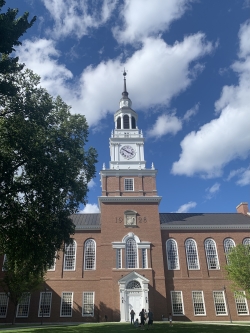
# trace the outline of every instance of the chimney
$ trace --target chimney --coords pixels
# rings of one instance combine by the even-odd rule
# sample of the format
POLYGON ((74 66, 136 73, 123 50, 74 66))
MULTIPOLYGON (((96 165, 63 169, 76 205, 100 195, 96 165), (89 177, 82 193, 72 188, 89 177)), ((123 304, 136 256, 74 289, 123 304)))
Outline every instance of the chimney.
POLYGON ((248 215, 248 204, 247 202, 243 202, 239 204, 236 208, 238 213, 245 214, 243 215, 248 215))

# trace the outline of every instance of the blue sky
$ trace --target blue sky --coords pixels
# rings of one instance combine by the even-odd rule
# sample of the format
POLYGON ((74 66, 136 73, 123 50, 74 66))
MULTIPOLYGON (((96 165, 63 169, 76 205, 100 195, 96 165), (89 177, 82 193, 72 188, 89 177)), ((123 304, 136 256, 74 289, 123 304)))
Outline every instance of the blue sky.
POLYGON ((109 139, 111 131, 114 127, 113 116, 118 107, 123 87, 122 71, 124 67, 128 70, 127 87, 134 109, 139 114, 138 125, 145 135, 145 158, 150 169, 152 161, 158 170, 157 181, 158 194, 162 197, 160 212, 235 212, 235 207, 241 202, 250 202, 250 54, 250 0, 196 0, 67 0, 7 0, 7 7, 19 9, 19 14, 28 11, 31 17, 37 15, 37 21, 22 38, 22 46, 15 50, 21 62, 41 76, 41 84, 54 96, 60 95, 66 103, 72 106, 72 113, 85 114, 90 127, 89 144, 98 150, 97 176, 89 184, 88 206, 79 208, 85 212, 97 212, 97 198, 101 193, 99 172, 103 163, 109 163, 109 139))

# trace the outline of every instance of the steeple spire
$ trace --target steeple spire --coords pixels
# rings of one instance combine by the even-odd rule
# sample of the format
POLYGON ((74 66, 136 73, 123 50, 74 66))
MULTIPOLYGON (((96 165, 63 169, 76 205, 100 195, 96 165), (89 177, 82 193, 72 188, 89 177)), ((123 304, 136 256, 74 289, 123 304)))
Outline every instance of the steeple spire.
POLYGON ((126 77, 127 73, 124 67, 123 77, 124 75, 124 90, 122 94, 123 98, 128 98, 128 94, 126 86, 126 77))

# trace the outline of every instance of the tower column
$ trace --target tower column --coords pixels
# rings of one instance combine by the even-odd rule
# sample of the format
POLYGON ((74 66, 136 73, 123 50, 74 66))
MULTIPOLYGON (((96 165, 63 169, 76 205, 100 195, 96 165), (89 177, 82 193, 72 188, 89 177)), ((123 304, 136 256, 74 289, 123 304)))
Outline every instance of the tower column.
POLYGON ((129 129, 132 129, 132 118, 130 113, 129 116, 129 129))
POLYGON ((121 129, 124 129, 123 116, 121 116, 121 129))

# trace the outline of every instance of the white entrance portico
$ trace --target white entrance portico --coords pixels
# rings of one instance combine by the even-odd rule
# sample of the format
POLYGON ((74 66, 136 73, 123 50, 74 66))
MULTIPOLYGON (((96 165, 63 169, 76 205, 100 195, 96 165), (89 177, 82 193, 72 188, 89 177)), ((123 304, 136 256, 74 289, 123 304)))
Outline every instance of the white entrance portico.
POLYGON ((121 316, 120 321, 123 322, 130 321, 130 311, 133 309, 135 313, 135 319, 138 318, 139 320, 139 314, 142 308, 148 310, 149 306, 148 301, 148 286, 149 280, 134 271, 121 278, 118 282, 120 294, 120 312, 121 316))

